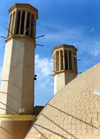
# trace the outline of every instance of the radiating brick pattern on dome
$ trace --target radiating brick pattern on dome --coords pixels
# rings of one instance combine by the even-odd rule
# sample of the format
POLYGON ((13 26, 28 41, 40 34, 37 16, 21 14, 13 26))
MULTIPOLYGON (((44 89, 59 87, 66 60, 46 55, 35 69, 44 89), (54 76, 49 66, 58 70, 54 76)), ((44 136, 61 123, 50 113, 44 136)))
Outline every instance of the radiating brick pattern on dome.
POLYGON ((69 83, 52 98, 44 108, 37 118, 36 122, 33 124, 26 137, 26 139, 64 139, 62 138, 69 139, 100 139, 100 97, 94 94, 94 89, 99 90, 100 90, 100 63, 93 67, 81 74, 81 75, 77 77, 69 83))

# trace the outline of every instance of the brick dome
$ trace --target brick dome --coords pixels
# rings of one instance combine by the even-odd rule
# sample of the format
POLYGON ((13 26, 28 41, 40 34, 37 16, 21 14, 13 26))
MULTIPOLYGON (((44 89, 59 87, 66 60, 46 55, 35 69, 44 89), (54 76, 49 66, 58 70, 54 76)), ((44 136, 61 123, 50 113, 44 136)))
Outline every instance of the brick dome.
POLYGON ((38 116, 35 122, 30 129, 27 135, 26 134, 26 139, 61 139, 65 138, 72 139, 100 139, 100 96, 94 94, 94 89, 99 90, 100 92, 100 63, 86 71, 79 76, 74 79, 69 83, 54 96, 47 104, 38 116))

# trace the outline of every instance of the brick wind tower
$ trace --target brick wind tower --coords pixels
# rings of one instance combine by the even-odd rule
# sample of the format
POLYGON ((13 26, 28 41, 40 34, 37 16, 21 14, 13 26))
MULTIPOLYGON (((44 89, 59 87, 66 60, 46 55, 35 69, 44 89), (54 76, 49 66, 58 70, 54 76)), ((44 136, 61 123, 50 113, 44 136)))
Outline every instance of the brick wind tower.
POLYGON ((36 45, 35 41, 36 23, 37 18, 38 20, 38 13, 37 9, 28 4, 14 4, 9 10, 10 17, 9 20, 8 30, 7 37, 5 41, 6 43, 5 48, 5 52, 3 66, 1 83, 1 87, 0 92, 1 90, 0 97, 0 107, 3 109, 0 109, 0 114, 14 114, 19 113, 19 109, 21 108, 25 108, 25 114, 33 114, 34 98, 34 64, 35 58, 34 60, 35 53, 35 49, 36 45))
POLYGON ((77 76, 77 49, 72 45, 68 45, 62 44, 64 45, 60 45, 56 47, 54 47, 53 51, 52 49, 53 59, 53 68, 54 84, 54 95, 63 88, 63 87, 77 76))

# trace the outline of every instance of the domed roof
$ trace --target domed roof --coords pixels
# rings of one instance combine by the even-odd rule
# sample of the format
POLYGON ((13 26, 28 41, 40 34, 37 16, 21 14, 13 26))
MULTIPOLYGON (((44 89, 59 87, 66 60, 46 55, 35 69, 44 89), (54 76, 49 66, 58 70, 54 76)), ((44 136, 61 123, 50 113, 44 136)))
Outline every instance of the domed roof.
POLYGON ((61 139, 65 138, 72 139, 100 139, 100 96, 96 95, 95 96, 94 89, 100 91, 100 63, 89 69, 73 80, 69 83, 54 96, 47 104, 38 116, 36 120, 29 131, 26 137, 26 139, 34 138, 45 139, 61 139))

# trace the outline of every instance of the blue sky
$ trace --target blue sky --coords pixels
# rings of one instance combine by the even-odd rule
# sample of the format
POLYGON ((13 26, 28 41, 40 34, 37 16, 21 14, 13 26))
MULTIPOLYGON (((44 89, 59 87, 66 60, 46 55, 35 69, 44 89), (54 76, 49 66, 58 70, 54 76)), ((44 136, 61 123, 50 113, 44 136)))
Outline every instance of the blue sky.
MULTIPOLYGON (((83 72, 89 68, 100 62, 100 0, 7 0, 3 1, 0 1, 0 36, 5 36, 6 38, 7 32, 6 27, 8 27, 9 16, 8 9, 13 5, 16 3, 28 3, 34 7, 38 9, 38 11, 39 19, 37 20, 36 31, 36 36, 39 36, 43 34, 46 35, 42 38, 37 39, 37 43, 45 45, 42 47, 37 46, 35 50, 35 74, 37 74, 37 81, 35 81, 35 105, 44 105, 53 97, 54 89, 54 78, 48 75, 53 73, 52 72, 52 65, 49 61, 53 60, 52 59, 52 55, 51 50, 52 52, 53 47, 63 44, 67 44, 74 45, 78 50, 77 55, 79 60, 80 58, 81 60, 82 61, 78 61, 78 72, 83 72)), ((5 44, 4 39, 0 38, 0 80, 1 78, 2 70, 4 54, 4 50, 3 46, 5 46, 5 44)))

